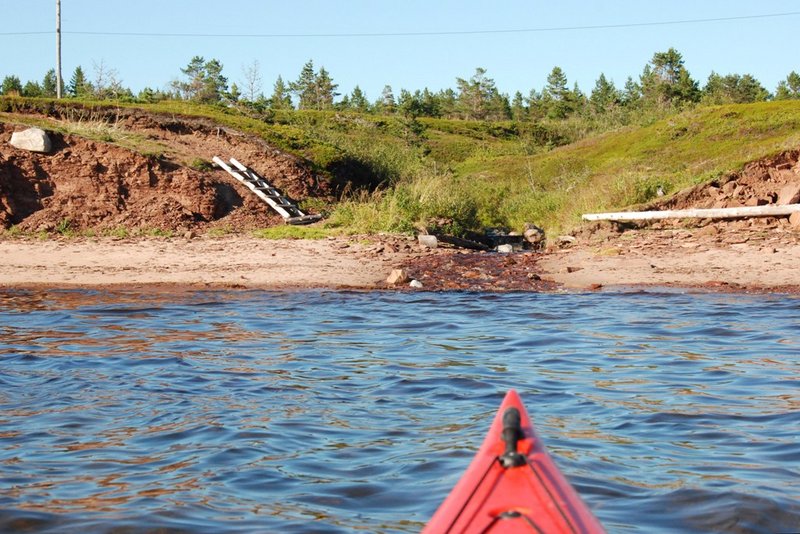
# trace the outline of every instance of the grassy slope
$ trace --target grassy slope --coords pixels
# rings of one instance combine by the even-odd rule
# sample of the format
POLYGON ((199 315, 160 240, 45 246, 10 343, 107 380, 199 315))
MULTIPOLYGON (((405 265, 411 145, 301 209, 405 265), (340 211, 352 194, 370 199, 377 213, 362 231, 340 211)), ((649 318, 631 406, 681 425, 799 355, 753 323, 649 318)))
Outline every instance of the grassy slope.
POLYGON ((622 208, 652 199, 659 184, 669 193, 740 169, 746 162, 800 146, 800 101, 778 102, 701 108, 662 120, 643 128, 629 128, 592 137, 551 151, 530 156, 509 155, 490 158, 468 158, 456 168, 461 187, 466 187, 482 206, 494 206, 494 222, 489 217, 486 223, 504 223, 516 228, 526 221, 535 222, 551 230, 565 229, 577 224, 581 213, 622 208))
MULTIPOLYGON (((416 222, 434 219, 452 220, 451 230, 496 225, 519 229, 524 222, 535 222, 551 232, 566 230, 579 222, 580 213, 624 208, 651 199, 660 184, 668 193, 740 169, 744 163, 787 149, 800 146, 800 101, 777 102, 700 108, 641 127, 632 127, 589 137, 582 141, 550 150, 545 147, 558 139, 551 127, 420 118, 416 125, 402 118, 327 112, 269 112, 259 119, 244 116, 232 110, 174 102, 132 106, 159 113, 199 116, 261 136, 278 147, 305 157, 334 180, 389 184, 376 193, 358 195, 336 208, 331 224, 361 231, 410 230, 416 222)), ((83 103, 91 109, 114 109, 106 103, 83 103)), ((25 99, 42 108, 52 105, 52 101, 25 99)), ((13 111, 8 99, 0 99, 4 111, 13 111)))

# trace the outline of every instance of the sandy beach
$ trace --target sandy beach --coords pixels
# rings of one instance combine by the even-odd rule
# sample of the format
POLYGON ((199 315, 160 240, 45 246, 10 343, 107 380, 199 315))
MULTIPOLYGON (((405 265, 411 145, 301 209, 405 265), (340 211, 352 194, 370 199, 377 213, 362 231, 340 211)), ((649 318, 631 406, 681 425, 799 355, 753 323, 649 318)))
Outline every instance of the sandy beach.
POLYGON ((546 255, 540 262, 540 266, 550 279, 567 288, 582 288, 596 286, 649 285, 761 291, 796 291, 800 286, 800 273, 797 268, 800 258, 800 243, 798 230, 782 225, 771 227, 752 225, 747 220, 695 228, 643 229, 610 236, 599 235, 581 242, 577 246, 546 255))
POLYGON ((371 256, 371 245, 335 240, 269 240, 244 237, 220 238, 129 239, 11 240, 0 241, 0 287, 31 287, 173 285, 242 288, 294 288, 313 287, 336 288, 375 288, 384 281, 393 264, 402 261, 402 254, 371 256))
POLYGON ((377 289, 390 287, 385 280, 393 269, 403 268, 427 290, 458 289, 499 290, 594 290, 628 286, 700 287, 720 290, 795 291, 800 287, 800 247, 795 230, 780 228, 707 229, 645 229, 610 235, 595 234, 562 248, 512 254, 482 253, 445 248, 425 249, 409 236, 340 237, 317 240, 269 240, 243 236, 176 238, 63 238, 46 240, 9 238, 0 240, 0 287, 91 287, 161 285, 224 288, 338 288, 377 289))

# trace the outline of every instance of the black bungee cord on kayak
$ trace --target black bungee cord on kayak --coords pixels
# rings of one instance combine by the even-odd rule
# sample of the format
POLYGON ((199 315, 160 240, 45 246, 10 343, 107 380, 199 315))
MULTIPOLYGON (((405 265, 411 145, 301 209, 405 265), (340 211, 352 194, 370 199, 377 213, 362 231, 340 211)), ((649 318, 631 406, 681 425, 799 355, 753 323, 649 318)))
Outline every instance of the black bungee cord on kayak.
POLYGON ((521 466, 527 463, 526 457, 517 451, 518 441, 524 437, 521 427, 521 419, 519 410, 514 407, 510 407, 503 413, 503 422, 502 439, 505 444, 505 452, 498 458, 501 464, 505 469, 521 466))
MULTIPOLYGON (((522 466, 527 464, 527 460, 526 456, 517 450, 519 440, 524 438, 521 426, 521 418, 519 410, 514 407, 509 407, 503 414, 503 429, 501 434, 501 438, 505 444, 505 452, 497 458, 504 469, 522 466)), ((488 526, 484 530, 486 533, 497 521, 506 520, 517 520, 521 521, 538 533, 543 534, 543 532, 532 518, 525 514, 517 510, 509 510, 498 514, 488 526)))

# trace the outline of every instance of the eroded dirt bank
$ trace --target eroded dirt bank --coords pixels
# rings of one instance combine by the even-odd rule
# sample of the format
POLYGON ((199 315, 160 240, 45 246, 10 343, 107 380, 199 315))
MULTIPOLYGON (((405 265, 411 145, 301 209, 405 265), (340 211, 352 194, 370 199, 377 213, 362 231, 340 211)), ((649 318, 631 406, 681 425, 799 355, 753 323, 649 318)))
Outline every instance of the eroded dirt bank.
MULTIPOLYGON (((13 148, 9 143, 12 132, 26 129, 24 125, 0 122, 0 229, 15 226, 24 231, 52 231, 61 225, 77 232, 91 230, 100 233, 122 227, 130 232, 145 231, 205 230, 221 226, 237 233, 282 223, 282 218, 270 211, 244 186, 221 170, 208 164, 213 156, 233 157, 252 167, 296 201, 318 198, 323 203, 331 200, 329 184, 313 173, 309 165, 295 157, 277 150, 255 137, 209 124, 205 121, 179 120, 133 112, 107 127, 118 139, 153 152, 148 156, 112 143, 48 131, 54 149, 46 155, 13 148)), ((41 118, 57 126, 56 119, 41 118)))

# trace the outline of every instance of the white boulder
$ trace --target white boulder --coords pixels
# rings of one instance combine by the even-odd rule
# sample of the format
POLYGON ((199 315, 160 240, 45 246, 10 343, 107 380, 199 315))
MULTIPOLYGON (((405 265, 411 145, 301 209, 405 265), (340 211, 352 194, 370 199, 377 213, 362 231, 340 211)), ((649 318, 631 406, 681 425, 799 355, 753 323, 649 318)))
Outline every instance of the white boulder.
POLYGON ((418 234, 418 240, 419 244, 426 248, 435 249, 438 245, 438 240, 435 235, 418 234))
POLYGON ((52 150, 52 143, 46 132, 42 129, 33 127, 22 131, 12 133, 10 145, 16 148, 36 152, 47 153, 52 150))

